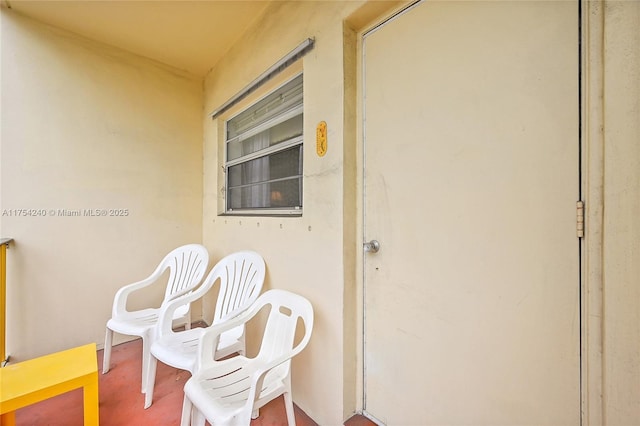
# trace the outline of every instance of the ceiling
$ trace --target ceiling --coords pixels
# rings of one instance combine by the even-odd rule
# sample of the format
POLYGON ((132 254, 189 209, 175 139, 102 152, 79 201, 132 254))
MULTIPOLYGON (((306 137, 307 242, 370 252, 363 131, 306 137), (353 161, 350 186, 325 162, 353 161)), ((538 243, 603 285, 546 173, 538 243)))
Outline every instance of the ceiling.
POLYGON ((2 0, 2 6, 39 21, 83 36, 163 63, 199 76, 205 75, 266 9, 269 0, 248 1, 238 0, 97 0, 2 0))

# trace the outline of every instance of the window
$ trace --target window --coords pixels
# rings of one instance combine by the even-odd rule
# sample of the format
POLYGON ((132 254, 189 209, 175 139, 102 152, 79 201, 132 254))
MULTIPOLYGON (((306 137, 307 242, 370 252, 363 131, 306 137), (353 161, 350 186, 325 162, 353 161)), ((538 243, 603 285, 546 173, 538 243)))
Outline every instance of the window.
POLYGON ((303 132, 303 77, 299 75, 262 99, 226 122, 225 144, 226 196, 226 212, 238 214, 302 214, 303 132))

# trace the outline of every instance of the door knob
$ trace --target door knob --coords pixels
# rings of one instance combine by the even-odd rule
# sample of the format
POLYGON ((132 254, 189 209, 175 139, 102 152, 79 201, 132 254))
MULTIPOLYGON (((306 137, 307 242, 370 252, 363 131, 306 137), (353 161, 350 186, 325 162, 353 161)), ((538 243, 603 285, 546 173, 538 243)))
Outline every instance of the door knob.
POLYGON ((365 252, 374 253, 378 252, 380 248, 380 243, 376 240, 372 240, 363 244, 364 250, 365 252))

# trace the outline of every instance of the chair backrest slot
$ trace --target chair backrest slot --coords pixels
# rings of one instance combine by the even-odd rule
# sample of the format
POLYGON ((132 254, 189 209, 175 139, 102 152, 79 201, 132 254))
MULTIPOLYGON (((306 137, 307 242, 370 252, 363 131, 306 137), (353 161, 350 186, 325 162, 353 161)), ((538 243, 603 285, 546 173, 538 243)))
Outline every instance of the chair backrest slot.
POLYGON ((256 253, 248 251, 244 251, 231 255, 224 268, 220 272, 220 285, 213 323, 216 324, 230 316, 238 314, 240 309, 247 306, 247 301, 255 301, 261 290, 265 275, 265 268, 263 259, 256 253))
POLYGON ((167 255, 162 263, 164 266, 164 270, 169 269, 169 276, 165 293, 164 302, 170 301, 176 297, 184 294, 185 289, 192 287, 195 280, 199 281, 202 277, 208 264, 208 254, 204 253, 202 249, 194 250, 195 244, 178 248, 167 255))

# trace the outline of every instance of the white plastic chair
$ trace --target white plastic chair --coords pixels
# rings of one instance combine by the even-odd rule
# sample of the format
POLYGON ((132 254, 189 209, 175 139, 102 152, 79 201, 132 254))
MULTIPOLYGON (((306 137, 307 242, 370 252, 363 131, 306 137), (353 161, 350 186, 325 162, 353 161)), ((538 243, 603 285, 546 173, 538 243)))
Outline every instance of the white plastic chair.
MULTIPOLYGON (((228 255, 218 262, 198 289, 166 305, 160 316, 156 330, 157 335, 151 347, 151 352, 145 399, 145 409, 152 404, 157 364, 157 360, 176 368, 189 371, 193 374, 196 366, 197 350, 198 341, 207 328, 197 328, 175 332, 171 326, 172 313, 183 304, 202 297, 219 281, 218 297, 211 327, 220 324, 246 310, 260 296, 265 276, 265 264, 263 259, 258 253, 251 251, 242 251, 228 255)), ((222 358, 234 353, 245 354, 245 324, 240 324, 222 334, 216 349, 216 358, 222 358)))
MULTIPOLYGON (((207 269, 209 258, 207 250, 204 246, 197 244, 189 244, 175 249, 165 256, 153 273, 145 279, 125 286, 119 289, 115 296, 112 311, 112 318, 107 321, 103 363, 103 375, 109 371, 113 336, 113 332, 129 335, 141 336, 143 345, 141 391, 145 391, 151 344, 154 337, 154 329, 163 306, 178 297, 187 294, 199 284, 207 269), (159 308, 149 308, 131 311, 127 311, 127 299, 134 292, 157 282, 168 268, 169 272, 164 298, 159 308)), ((190 327, 190 304, 181 304, 179 308, 174 311, 176 323, 190 327)))
POLYGON ((252 418, 258 417, 259 408, 283 394, 289 426, 296 426, 291 391, 291 359, 305 348, 310 339, 313 326, 313 308, 308 300, 298 295, 282 290, 269 290, 262 295, 250 309, 233 319, 210 328, 200 338, 197 362, 197 372, 186 382, 184 390, 185 394, 181 422, 182 426, 194 425, 201 426, 208 420, 210 424, 217 426, 228 425, 249 425, 252 418), (270 310, 258 355, 254 358, 239 356, 218 361, 211 356, 211 349, 217 345, 221 335, 225 332, 249 321, 266 305, 270 305, 270 310), (299 318, 304 326, 304 335, 298 344, 294 346, 294 340, 299 318))

